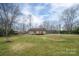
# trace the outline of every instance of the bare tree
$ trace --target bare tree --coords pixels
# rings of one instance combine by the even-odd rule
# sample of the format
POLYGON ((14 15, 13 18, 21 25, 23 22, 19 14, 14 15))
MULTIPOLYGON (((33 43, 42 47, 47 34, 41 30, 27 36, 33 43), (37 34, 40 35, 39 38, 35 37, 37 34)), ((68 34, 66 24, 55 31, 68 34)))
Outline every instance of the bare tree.
POLYGON ((24 34, 26 31, 26 22, 27 20, 25 14, 23 17, 22 26, 22 30, 24 34))
POLYGON ((61 21, 62 19, 64 23, 65 30, 70 32, 71 31, 72 31, 74 23, 75 18, 77 18, 77 11, 79 8, 78 9, 79 5, 74 5, 76 6, 73 6, 64 10, 61 17, 61 21))
POLYGON ((29 19, 29 29, 33 28, 32 27, 32 15, 30 13, 30 16, 29 14, 27 18, 29 19))
POLYGON ((48 20, 45 20, 43 23, 43 27, 48 30, 49 30, 50 24, 48 20))
POLYGON ((14 21, 20 13, 19 7, 18 4, 6 3, 1 3, 0 6, 0 17, 2 21, 2 25, 4 30, 5 30, 6 41, 10 41, 8 38, 8 33, 11 31, 12 27, 14 21))

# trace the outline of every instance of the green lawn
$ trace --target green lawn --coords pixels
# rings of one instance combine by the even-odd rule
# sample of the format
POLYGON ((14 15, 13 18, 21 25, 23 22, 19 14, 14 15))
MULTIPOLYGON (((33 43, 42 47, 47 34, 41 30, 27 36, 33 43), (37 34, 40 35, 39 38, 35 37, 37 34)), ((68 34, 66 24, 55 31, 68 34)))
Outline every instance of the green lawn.
POLYGON ((79 56, 79 35, 75 35, 65 34, 57 35, 59 34, 49 34, 45 35, 18 35, 10 37, 10 40, 11 38, 12 42, 7 42, 9 43, 4 42, 5 37, 4 39, 4 37, 0 37, 0 55, 4 55, 3 56, 7 55, 11 56, 10 55, 14 56, 18 55, 19 56, 30 56, 28 55, 34 56, 38 56, 36 55, 41 56, 53 56, 54 54, 54 56, 58 55, 58 56, 62 55, 66 56, 66 55, 70 56, 74 55, 79 56))

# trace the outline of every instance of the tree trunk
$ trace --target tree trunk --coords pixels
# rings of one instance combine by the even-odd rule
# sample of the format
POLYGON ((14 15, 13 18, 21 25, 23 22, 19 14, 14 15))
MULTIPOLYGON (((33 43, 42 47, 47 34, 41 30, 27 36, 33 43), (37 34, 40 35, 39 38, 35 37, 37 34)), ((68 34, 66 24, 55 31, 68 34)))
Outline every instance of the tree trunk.
POLYGON ((11 40, 9 38, 8 33, 8 29, 6 25, 5 30, 5 41, 7 42, 11 42, 11 40))

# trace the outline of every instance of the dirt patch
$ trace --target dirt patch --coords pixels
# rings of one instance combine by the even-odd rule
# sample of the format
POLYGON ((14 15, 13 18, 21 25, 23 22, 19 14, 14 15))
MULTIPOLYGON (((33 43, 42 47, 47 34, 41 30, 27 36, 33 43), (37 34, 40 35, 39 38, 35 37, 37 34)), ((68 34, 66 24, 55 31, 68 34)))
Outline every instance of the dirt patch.
POLYGON ((67 41, 59 36, 49 36, 47 37, 41 37, 41 39, 46 40, 58 41, 67 41))
POLYGON ((50 39, 48 40, 59 41, 67 41, 64 39, 50 39))
POLYGON ((46 38, 50 39, 48 40, 59 41, 67 41, 60 36, 50 36, 46 38))
POLYGON ((30 49, 36 46, 34 45, 36 44, 30 43, 16 43, 11 45, 10 44, 10 48, 11 50, 16 52, 17 51, 21 51, 26 49, 30 49))

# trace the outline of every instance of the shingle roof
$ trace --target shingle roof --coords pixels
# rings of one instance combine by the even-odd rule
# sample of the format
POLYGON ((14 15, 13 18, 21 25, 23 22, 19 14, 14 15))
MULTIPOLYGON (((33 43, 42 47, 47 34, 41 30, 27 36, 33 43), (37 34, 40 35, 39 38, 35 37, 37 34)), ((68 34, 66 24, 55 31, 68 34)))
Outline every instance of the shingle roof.
POLYGON ((33 28, 29 29, 29 31, 46 31, 46 29, 44 28, 33 28))

